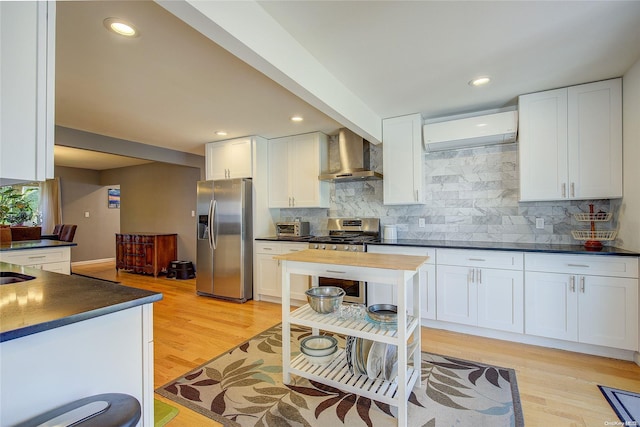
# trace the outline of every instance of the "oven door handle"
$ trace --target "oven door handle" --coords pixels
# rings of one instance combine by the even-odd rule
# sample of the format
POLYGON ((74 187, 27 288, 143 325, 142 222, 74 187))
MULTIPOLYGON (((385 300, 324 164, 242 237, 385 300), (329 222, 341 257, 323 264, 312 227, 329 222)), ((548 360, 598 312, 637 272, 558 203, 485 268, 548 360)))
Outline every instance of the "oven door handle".
POLYGON ((346 271, 342 271, 330 270, 326 270, 327 273, 345 274, 346 274, 346 271))

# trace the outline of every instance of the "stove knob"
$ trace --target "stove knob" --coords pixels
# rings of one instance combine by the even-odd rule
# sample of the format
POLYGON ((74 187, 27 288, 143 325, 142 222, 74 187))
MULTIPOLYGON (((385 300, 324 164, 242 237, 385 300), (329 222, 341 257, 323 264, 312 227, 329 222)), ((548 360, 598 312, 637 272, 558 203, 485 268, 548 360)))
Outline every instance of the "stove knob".
POLYGON ((352 245, 352 251, 358 251, 358 246, 354 245, 353 247, 352 245))
POLYGON ((314 249, 318 249, 318 244, 313 244, 312 247, 314 249))
POLYGON ((333 245, 331 249, 334 250, 338 249, 337 248, 337 245, 333 245))
POLYGON ((350 250, 349 249, 349 245, 344 245, 344 246, 343 250, 346 251, 350 250))
POLYGON ((325 248, 326 250, 326 245, 322 244, 321 246, 320 244, 320 249, 324 250, 325 248))

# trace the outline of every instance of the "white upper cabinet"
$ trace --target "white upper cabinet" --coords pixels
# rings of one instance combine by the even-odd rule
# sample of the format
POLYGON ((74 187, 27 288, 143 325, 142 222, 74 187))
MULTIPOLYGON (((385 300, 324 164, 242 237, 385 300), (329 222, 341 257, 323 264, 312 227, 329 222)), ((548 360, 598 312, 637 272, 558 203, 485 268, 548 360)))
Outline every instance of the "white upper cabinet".
POLYGON ((383 189, 385 205, 397 205, 424 204, 423 183, 422 132, 422 118, 420 114, 413 114, 405 116, 383 119, 383 189))
POLYGON ((55 30, 55 2, 28 2, 0 2, 0 184, 30 181, 43 181, 54 176, 53 152, 54 142, 55 30))
POLYGON ((252 178, 252 138, 240 138, 231 140, 210 143, 206 144, 206 180, 217 180, 241 178, 252 178))
POLYGON ((604 81, 520 96, 519 104, 520 201, 573 200, 622 197, 622 102, 621 79, 604 81))
POLYGON ((319 132, 285 137, 270 140, 268 144, 269 184, 269 208, 310 207, 329 207, 329 182, 319 181, 318 176, 328 169, 328 141, 326 135, 319 132))

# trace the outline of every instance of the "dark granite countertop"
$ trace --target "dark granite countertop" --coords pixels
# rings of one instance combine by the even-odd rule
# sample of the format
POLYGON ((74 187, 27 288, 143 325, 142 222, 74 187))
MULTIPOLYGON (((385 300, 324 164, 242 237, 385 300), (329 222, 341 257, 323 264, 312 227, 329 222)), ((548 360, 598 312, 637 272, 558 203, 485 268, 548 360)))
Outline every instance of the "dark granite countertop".
POLYGON ((396 241, 383 241, 369 245, 401 246, 428 247, 454 249, 470 249, 487 250, 510 251, 528 252, 551 253, 574 254, 622 256, 640 256, 640 253, 608 246, 604 246, 601 251, 589 251, 582 245, 572 245, 529 243, 484 242, 460 241, 424 240, 399 239, 396 241))
POLYGON ((255 238, 256 241, 278 241, 285 242, 304 243, 308 243, 309 239, 310 239, 315 236, 288 237, 266 236, 268 237, 263 237, 255 238))
POLYGON ((71 276, 0 262, 0 271, 19 273, 37 277, 32 280, 11 284, 0 285, 0 342, 11 340, 130 308, 162 300, 163 294, 125 286, 112 282, 75 275, 71 276))
MULTIPOLYGON (((599 255, 636 256, 640 256, 640 253, 608 246, 603 247, 601 251, 589 251, 582 245, 541 244, 527 243, 487 242, 457 241, 403 239, 399 239, 396 241, 383 241, 376 243, 370 243, 367 245, 404 246, 441 248, 456 249, 469 249, 488 250, 509 251, 551 253, 599 255)), ((268 236, 264 237, 256 238, 257 241, 278 241, 301 242, 307 242, 309 238, 290 238, 282 237, 268 236)))
POLYGON ((32 240, 18 241, 6 243, 0 245, 0 251, 13 251, 17 250, 38 249, 44 249, 65 246, 77 246, 77 244, 72 242, 42 239, 43 240, 32 240))

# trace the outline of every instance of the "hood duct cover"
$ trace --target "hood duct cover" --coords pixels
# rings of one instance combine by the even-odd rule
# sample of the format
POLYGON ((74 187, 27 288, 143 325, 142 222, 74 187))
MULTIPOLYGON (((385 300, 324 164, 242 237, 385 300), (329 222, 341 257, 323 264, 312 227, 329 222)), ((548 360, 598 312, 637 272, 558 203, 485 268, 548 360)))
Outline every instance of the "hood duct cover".
POLYGON ((339 170, 320 175, 318 180, 327 181, 342 182, 381 179, 383 174, 370 170, 370 143, 348 129, 342 128, 339 132, 338 139, 340 163, 341 166, 339 170))

